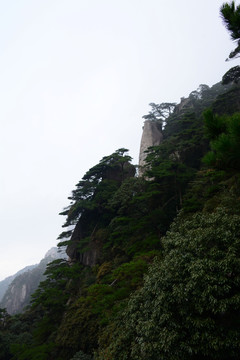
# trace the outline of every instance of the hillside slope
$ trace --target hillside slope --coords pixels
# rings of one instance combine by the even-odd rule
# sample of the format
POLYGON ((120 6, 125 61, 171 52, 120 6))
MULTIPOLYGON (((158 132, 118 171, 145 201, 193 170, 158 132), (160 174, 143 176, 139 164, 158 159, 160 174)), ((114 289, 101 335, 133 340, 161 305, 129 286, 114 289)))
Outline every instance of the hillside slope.
POLYGON ((1 281, 0 282, 0 303, 2 299, 8 288, 8 287, 15 278, 19 275, 27 271, 32 269, 37 266, 37 264, 35 265, 30 265, 25 267, 17 272, 17 273, 10 276, 1 281))
POLYGON ((145 161, 145 175, 137 178, 126 149, 120 149, 103 159, 86 173, 76 186, 69 199, 70 203, 60 214, 67 217, 63 227, 68 230, 61 232, 59 247, 66 246, 70 262, 63 259, 56 260, 48 265, 45 278, 34 293, 32 303, 28 310, 12 318, 2 311, 2 335, 5 340, 5 358, 22 360, 53 359, 63 360, 78 359, 113 360, 206 359, 237 359, 239 352, 238 326, 240 322, 239 313, 239 258, 240 163, 239 158, 240 121, 239 114, 230 116, 239 110, 239 84, 223 86, 219 83, 211 87, 202 85, 179 104, 166 120, 161 144, 149 149, 145 161))
POLYGON ((38 286, 41 281, 45 278, 44 275, 45 269, 46 271, 47 264, 56 259, 62 257, 62 255, 58 253, 57 248, 52 248, 47 252, 45 256, 40 262, 40 263, 35 265, 26 267, 18 272, 12 277, 6 278, 7 282, 9 282, 8 287, 5 292, 0 303, 0 307, 5 308, 10 315, 21 312, 30 302, 31 296, 38 286))

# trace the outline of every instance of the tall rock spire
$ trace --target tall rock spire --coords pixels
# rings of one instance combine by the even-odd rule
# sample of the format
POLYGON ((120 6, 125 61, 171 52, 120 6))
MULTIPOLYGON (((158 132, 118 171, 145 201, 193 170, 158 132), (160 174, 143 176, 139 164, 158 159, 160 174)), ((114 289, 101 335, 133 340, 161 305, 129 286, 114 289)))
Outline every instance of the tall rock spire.
POLYGON ((143 130, 140 147, 139 160, 139 176, 142 176, 144 172, 145 163, 146 155, 145 151, 150 147, 159 145, 162 141, 163 137, 161 129, 161 124, 155 121, 150 120, 146 120, 144 123, 143 130))

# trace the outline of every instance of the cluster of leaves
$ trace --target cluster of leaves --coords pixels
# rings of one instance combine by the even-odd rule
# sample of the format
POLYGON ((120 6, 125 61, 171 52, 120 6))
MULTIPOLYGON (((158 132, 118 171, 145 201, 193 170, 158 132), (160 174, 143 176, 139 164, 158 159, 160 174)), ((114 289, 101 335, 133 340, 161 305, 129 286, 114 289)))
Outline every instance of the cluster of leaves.
MULTIPOLYGON (((116 151, 111 156, 105 156, 98 164, 93 167, 85 174, 80 182, 76 185, 76 189, 72 191, 72 194, 69 198, 71 201, 70 205, 63 210, 60 214, 61 215, 67 216, 66 221, 63 227, 71 227, 72 229, 64 232, 59 235, 59 239, 66 239, 70 238, 73 232, 73 228, 77 223, 80 217, 88 216, 88 224, 90 221, 90 210, 94 217, 97 218, 98 214, 103 211, 107 212, 106 205, 107 201, 111 195, 119 186, 132 169, 131 170, 126 166, 132 158, 130 156, 125 154, 128 150, 123 148, 116 151)), ((65 245, 64 241, 62 245, 65 245)))
POLYGON ((159 123, 162 129, 162 125, 164 127, 166 123, 166 119, 173 113, 176 107, 176 103, 170 103, 166 102, 168 103, 154 104, 156 103, 150 103, 149 106, 151 106, 151 110, 148 114, 143 116, 143 119, 153 121, 159 123))
POLYGON ((80 351, 76 353, 71 360, 92 360, 94 359, 90 356, 86 354, 81 351, 80 351))
MULTIPOLYGON (((205 135, 211 140, 216 139, 222 134, 229 136, 231 147, 219 147, 218 149, 225 163, 214 162, 215 169, 209 168, 199 171, 192 182, 189 190, 183 200, 183 208, 167 235, 161 239, 162 248, 161 257, 156 259, 145 278, 143 287, 133 294, 124 310, 104 331, 99 343, 99 350, 95 357, 97 360, 110 359, 122 360, 147 359, 155 360, 162 359, 237 359, 240 349, 239 344, 240 274, 239 270, 240 260, 240 216, 239 167, 235 164, 239 163, 239 145, 238 130, 240 122, 239 114, 221 117, 208 110, 206 114, 211 119, 205 120, 205 135)), ((170 166, 166 156, 169 152, 164 148, 168 146, 168 138, 165 144, 152 150, 149 155, 150 168, 148 176, 159 175, 158 181, 168 175, 167 171, 170 166)), ((172 155, 173 164, 181 165, 181 151, 172 155)))
POLYGON ((15 359, 22 360, 20 354, 15 357, 13 356, 15 349, 19 346, 15 344, 25 344, 26 349, 32 342, 32 335, 29 329, 33 326, 33 322, 31 318, 25 313, 11 316, 7 313, 5 309, 0 309, 0 358, 3 360, 15 359))
POLYGON ((33 359, 46 360, 58 358, 55 349, 55 337, 64 312, 66 308, 66 301, 73 292, 76 287, 76 283, 79 283, 79 274, 82 266, 78 263, 71 267, 66 260, 59 259, 54 261, 48 265, 46 272, 46 280, 42 281, 39 287, 33 296, 32 304, 25 313, 11 317, 11 322, 14 329, 12 333, 14 337, 11 343, 10 352, 12 356, 8 359, 24 360, 33 359), (20 327, 20 331, 27 335, 20 337, 18 334, 17 328, 20 327))
POLYGON ((237 43, 237 47, 231 52, 228 59, 227 60, 234 58, 239 57, 240 49, 240 5, 236 6, 234 1, 230 2, 232 3, 225 3, 221 6, 220 13, 222 17, 225 26, 230 33, 232 40, 236 42, 237 43))
POLYGON ((236 83, 237 84, 239 80, 240 76, 240 66, 235 66, 227 71, 222 78, 222 84, 228 84, 232 82, 236 83))
MULTIPOLYGON (((144 204, 148 204, 146 194, 150 188, 155 191, 152 200, 155 199, 160 205, 165 193, 170 198, 171 191, 174 198, 174 205, 181 209, 181 198, 184 209, 166 237, 161 239, 163 254, 150 269, 148 275, 145 279, 143 288, 134 293, 125 310, 106 327, 99 339, 99 351, 95 356, 97 360, 110 359, 173 359, 235 359, 239 351, 238 339, 239 313, 239 271, 235 272, 239 263, 239 214, 240 208, 239 195, 239 177, 236 169, 229 172, 229 167, 224 170, 205 169, 198 172, 191 184, 190 190, 185 197, 181 194, 200 164, 200 160, 207 148, 207 139, 203 140, 203 118, 200 123, 196 113, 187 112, 177 119, 188 119, 188 125, 178 123, 178 132, 169 137, 167 125, 165 139, 162 145, 150 149, 147 159, 149 166, 147 173, 149 186, 144 191, 144 204), (192 160, 189 148, 196 149, 192 160), (193 216, 186 214, 201 211, 193 216), (160 188, 162 192, 158 198, 160 188), (225 331, 227 339, 225 343, 225 331)), ((225 127, 228 122, 231 117, 225 116, 225 127)), ((166 212, 170 218, 170 208, 166 207, 166 212)), ((158 218, 162 224, 163 216, 158 218)), ((176 120, 172 118, 172 127, 176 120)))
POLYGON ((150 268, 144 282, 144 286, 131 297, 127 307, 118 321, 108 347, 101 350, 97 359, 101 360, 106 358, 106 354, 112 359, 118 360, 131 359, 149 359, 153 360, 164 359, 237 359, 240 350, 239 339, 239 330, 240 318, 239 314, 240 298, 239 286, 240 282, 240 216, 228 214, 228 208, 218 208, 214 213, 197 213, 193 216, 187 218, 180 215, 171 227, 166 237, 161 240, 164 248, 163 259, 157 259, 150 268))
POLYGON ((132 291, 142 286, 143 279, 143 275, 147 270, 148 264, 152 262, 153 258, 156 256, 156 252, 151 252, 137 257, 128 263, 123 264, 116 267, 116 262, 106 262, 95 268, 96 278, 95 282, 81 291, 81 295, 77 296, 68 309, 67 314, 64 318, 58 330, 58 334, 56 340, 57 345, 61 354, 70 354, 75 352, 80 349, 86 353, 90 353, 97 348, 98 343, 98 339, 101 335, 102 329, 112 322, 116 315, 124 308, 126 300, 132 291))
POLYGON ((210 139, 211 151, 206 154, 204 158, 204 162, 210 166, 214 166, 220 169, 240 169, 240 160, 239 156, 240 152, 240 113, 237 113, 231 116, 222 116, 214 115, 212 111, 209 110, 205 112, 205 127, 207 135, 210 139))

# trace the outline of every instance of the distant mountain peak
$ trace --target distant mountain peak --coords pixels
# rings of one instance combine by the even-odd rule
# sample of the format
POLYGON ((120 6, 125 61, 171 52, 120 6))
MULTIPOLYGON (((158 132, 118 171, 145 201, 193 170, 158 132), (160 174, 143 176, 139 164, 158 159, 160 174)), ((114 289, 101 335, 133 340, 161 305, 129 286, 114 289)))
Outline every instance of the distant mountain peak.
POLYGON ((26 267, 15 274, 0 282, 0 307, 6 308, 9 314, 14 314, 22 311, 24 307, 28 305, 31 299, 31 295, 37 288, 40 282, 45 278, 44 274, 46 269, 47 264, 56 259, 61 258, 67 258, 66 254, 63 250, 59 252, 57 247, 53 247, 49 250, 48 250, 43 259, 39 263, 39 264, 26 267))
POLYGON ((52 247, 52 248, 48 250, 44 257, 45 258, 46 258, 50 257, 55 259, 57 257, 61 257, 61 254, 59 252, 57 247, 52 247))

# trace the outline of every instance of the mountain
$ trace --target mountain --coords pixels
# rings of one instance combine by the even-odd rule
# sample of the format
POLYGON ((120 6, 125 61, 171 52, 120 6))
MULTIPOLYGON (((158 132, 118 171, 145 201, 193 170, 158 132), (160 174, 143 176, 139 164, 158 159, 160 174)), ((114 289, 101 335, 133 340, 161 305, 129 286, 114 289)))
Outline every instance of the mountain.
POLYGON ((22 311, 30 302, 31 297, 32 293, 36 290, 40 282, 45 278, 44 274, 46 267, 48 263, 59 258, 64 258, 65 256, 58 252, 58 248, 53 247, 46 253, 45 257, 41 260, 39 264, 25 267, 25 268, 19 271, 14 275, 9 277, 2 281, 2 292, 6 289, 3 295, 0 303, 0 307, 5 308, 9 314, 15 314, 22 311))
POLYGON ((27 270, 32 270, 33 268, 37 266, 37 264, 35 265, 31 265, 27 266, 24 268, 18 271, 16 274, 9 276, 0 282, 0 303, 4 295, 8 288, 8 287, 15 278, 19 275, 23 273, 29 271, 27 270))
MULTIPOLYGON (((240 137, 240 84, 223 85, 219 83, 210 87, 201 84, 177 105, 171 104, 173 110, 157 127, 155 123, 162 120, 150 113, 144 127, 145 134, 142 139, 141 176, 136 175, 136 170, 126 149, 122 148, 103 158, 84 175, 69 197, 70 203, 60 214, 65 216, 64 231, 60 234, 58 247, 66 249, 69 259, 57 259, 47 265, 44 279, 33 294, 31 305, 16 316, 10 316, 1 308, 0 334, 3 346, 3 359, 42 360, 94 360, 131 360, 182 359, 186 360, 205 359, 234 360, 239 358, 240 290, 240 137), (158 128, 157 142, 153 135, 154 128, 158 128), (149 148, 144 152, 146 143, 149 148)), ((18 298, 24 298, 29 280, 24 279, 18 282, 18 298)), ((167 103, 163 103, 153 108, 165 109, 167 103)), ((13 284, 12 294, 17 286, 13 284)))

